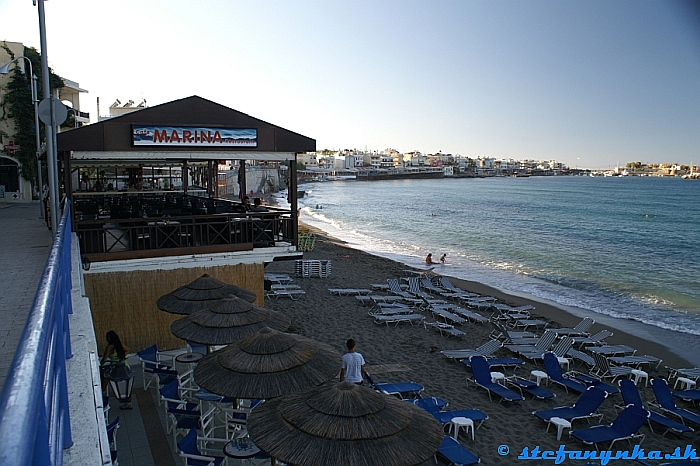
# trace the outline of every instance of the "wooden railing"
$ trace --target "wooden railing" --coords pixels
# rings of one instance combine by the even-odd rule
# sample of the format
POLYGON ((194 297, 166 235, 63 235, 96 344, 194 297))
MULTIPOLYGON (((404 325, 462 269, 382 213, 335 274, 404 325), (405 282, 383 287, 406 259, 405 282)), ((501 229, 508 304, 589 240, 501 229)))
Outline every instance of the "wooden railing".
POLYGON ((281 242, 296 246, 293 222, 297 222, 290 211, 275 211, 271 212, 250 212, 243 214, 224 214, 132 219, 112 219, 76 220, 76 231, 80 244, 81 255, 91 261, 98 261, 191 254, 201 254, 247 250, 262 247, 269 247, 281 242))

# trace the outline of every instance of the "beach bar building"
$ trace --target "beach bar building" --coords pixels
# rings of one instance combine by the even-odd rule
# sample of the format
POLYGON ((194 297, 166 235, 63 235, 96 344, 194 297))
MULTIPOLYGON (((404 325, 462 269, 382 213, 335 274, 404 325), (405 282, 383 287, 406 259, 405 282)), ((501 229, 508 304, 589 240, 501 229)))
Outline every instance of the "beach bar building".
POLYGON ((315 150, 315 140, 271 124, 197 96, 187 98, 144 109, 59 134, 58 145, 63 191, 72 204, 72 225, 77 237, 83 269, 84 294, 89 298, 97 336, 115 328, 136 350, 157 343, 160 349, 183 346, 170 332, 170 323, 178 317, 159 311, 156 306, 157 298, 191 282, 205 273, 225 282, 254 291, 258 297, 257 304, 264 304, 264 265, 272 261, 298 259, 303 253, 297 249, 296 157, 298 153, 315 150), (240 200, 219 197, 218 166, 224 160, 239 161, 239 193, 248 193, 245 183, 245 164, 260 160, 269 165, 286 165, 290 208, 268 207, 266 212, 245 211, 240 200))

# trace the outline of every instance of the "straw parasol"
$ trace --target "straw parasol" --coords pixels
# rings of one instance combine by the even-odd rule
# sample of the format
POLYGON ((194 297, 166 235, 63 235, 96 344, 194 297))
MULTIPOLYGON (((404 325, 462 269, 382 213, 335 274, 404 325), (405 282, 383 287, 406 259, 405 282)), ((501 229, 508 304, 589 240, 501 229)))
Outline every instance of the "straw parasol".
POLYGON ((205 309, 193 313, 172 323, 170 328, 173 334, 177 337, 185 340, 207 345, 223 345, 231 343, 246 337, 263 328, 268 327, 281 331, 288 330, 291 321, 289 317, 279 312, 255 305, 233 295, 229 295, 205 309))
POLYGON ((205 274, 194 281, 160 297, 157 301, 157 305, 160 310, 171 313, 187 315, 206 308, 221 299, 233 294, 251 303, 256 300, 257 296, 254 292, 239 287, 235 285, 225 283, 206 274, 205 274))
POLYGON ((253 442, 263 451, 273 457, 297 466, 323 466, 331 464, 342 464, 348 466, 378 464, 389 466, 401 466, 418 465, 432 457, 439 448, 443 440, 443 429, 430 413, 412 404, 348 382, 320 387, 300 393, 268 400, 256 407, 249 415, 247 427, 253 442))
POLYGON ((194 372, 195 381, 199 386, 219 395, 246 399, 270 398, 293 393, 322 384, 338 374, 341 364, 341 355, 330 346, 298 335, 283 333, 269 328, 265 328, 253 334, 205 357, 199 362, 194 372))

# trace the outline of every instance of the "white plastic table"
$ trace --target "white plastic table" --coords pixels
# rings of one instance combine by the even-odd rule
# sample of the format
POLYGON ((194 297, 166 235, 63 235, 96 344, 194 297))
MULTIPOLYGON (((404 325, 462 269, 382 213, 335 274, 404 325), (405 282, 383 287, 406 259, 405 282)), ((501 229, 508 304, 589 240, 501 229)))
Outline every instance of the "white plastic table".
POLYGON ((549 418, 547 429, 547 433, 551 424, 557 425, 557 440, 561 440, 561 434, 565 428, 571 428, 571 423, 567 420, 561 418, 555 417, 549 418))
POLYGON ((474 440, 474 427, 473 420, 468 418, 462 417, 456 417, 451 420, 450 424, 453 431, 453 439, 457 440, 459 432, 460 427, 464 428, 467 435, 471 428, 471 432, 472 440, 474 440))

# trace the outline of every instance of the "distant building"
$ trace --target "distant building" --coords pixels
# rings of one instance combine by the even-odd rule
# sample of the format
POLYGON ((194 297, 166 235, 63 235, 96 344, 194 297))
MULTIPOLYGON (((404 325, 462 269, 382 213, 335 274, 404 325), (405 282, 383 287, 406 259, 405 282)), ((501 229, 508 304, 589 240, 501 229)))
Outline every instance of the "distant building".
MULTIPOLYGON (((21 176, 22 171, 21 162, 15 155, 20 148, 16 143, 16 130, 15 119, 9 116, 9 109, 5 108, 0 114, 0 185, 5 192, 3 201, 12 202, 30 202, 34 196, 38 196, 39 192, 38 186, 33 186, 32 180, 27 180, 21 176)), ((71 117, 73 122, 72 127, 78 127, 89 122, 89 114, 80 111, 80 94, 88 91, 81 88, 77 82, 63 78, 64 86, 54 92, 55 96, 69 108, 69 122, 71 117)), ((0 51, 0 66, 5 64, 21 56, 25 56, 25 46, 21 43, 3 41, 0 51)), ((12 77, 12 73, 4 75, 0 74, 0 96, 4 96, 7 91, 7 87, 12 77)), ((25 59, 18 59, 9 70, 16 66, 26 76, 29 72, 25 59)), ((42 100, 43 93, 41 88, 37 89, 39 100, 42 100)), ((41 70, 36 68, 32 70, 35 75, 40 74, 41 70)), ((59 126, 57 132, 68 129, 64 126, 59 126)), ((35 143, 31 150, 36 151, 35 143)), ((42 154, 46 146, 42 145, 42 154)))
POLYGON ((97 103, 98 121, 101 121, 112 118, 117 117, 140 110, 147 107, 146 99, 142 99, 140 103, 136 105, 132 99, 123 104, 118 98, 112 105, 109 106, 109 115, 100 115, 100 101, 98 96, 97 103))

